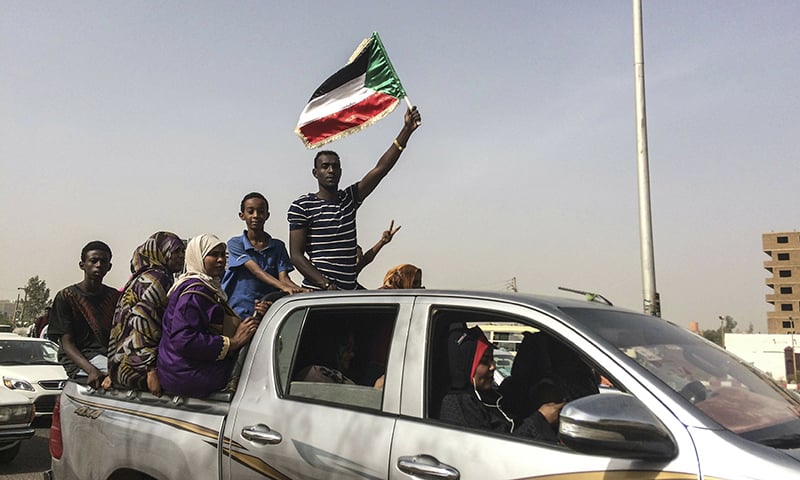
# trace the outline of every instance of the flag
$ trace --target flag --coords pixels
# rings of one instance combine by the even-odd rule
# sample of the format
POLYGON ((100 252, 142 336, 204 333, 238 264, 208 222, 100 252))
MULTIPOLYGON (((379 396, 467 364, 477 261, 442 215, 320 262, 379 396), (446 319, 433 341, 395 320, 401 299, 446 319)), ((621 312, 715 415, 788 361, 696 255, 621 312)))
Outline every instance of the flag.
POLYGON ((313 94, 300 116, 295 132, 309 149, 318 147, 349 134, 354 133, 373 124, 393 111, 406 94, 376 31, 371 37, 364 39, 352 55, 346 65, 322 83, 313 94))

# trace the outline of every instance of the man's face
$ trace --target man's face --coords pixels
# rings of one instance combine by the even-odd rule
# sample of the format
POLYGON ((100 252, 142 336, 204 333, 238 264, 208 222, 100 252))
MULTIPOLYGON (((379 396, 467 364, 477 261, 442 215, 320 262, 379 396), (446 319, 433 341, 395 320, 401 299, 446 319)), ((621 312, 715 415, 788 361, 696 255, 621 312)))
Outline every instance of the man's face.
POLYGON ((320 155, 315 162, 315 167, 312 172, 321 187, 328 189, 337 189, 342 174, 340 160, 336 157, 332 155, 320 155))
POLYGON ((95 280, 101 282, 111 268, 110 256, 107 252, 100 250, 89 250, 86 254, 84 259, 79 262, 79 266, 82 271, 84 271, 86 276, 95 280))
POLYGON ((252 198, 244 201, 244 209, 239 213, 239 217, 245 222, 248 229, 254 231, 261 231, 264 229, 264 225, 269 216, 268 204, 259 198, 252 198))

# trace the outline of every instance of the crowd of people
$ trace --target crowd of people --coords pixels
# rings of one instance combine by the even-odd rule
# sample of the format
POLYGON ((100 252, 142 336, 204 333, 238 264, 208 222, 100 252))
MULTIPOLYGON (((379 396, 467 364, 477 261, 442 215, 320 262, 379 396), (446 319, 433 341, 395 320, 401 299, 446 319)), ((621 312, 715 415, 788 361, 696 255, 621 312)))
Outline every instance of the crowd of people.
MULTIPOLYGON (((134 251, 130 264, 131 276, 121 291, 102 283, 112 264, 112 250, 104 241, 91 241, 82 248, 79 265, 84 279, 57 292, 49 316, 48 337, 59 344, 59 359, 70 378, 83 377, 92 388, 118 388, 201 397, 226 388, 240 351, 249 342, 270 302, 264 299, 271 293, 298 294, 315 290, 350 290, 361 288, 356 276, 399 231, 393 221, 374 246, 364 253, 356 240, 356 210, 397 163, 411 136, 422 122, 416 106, 406 111, 402 128, 387 150, 361 180, 342 190, 338 188, 342 172, 340 157, 329 149, 315 154, 313 172, 319 191, 301 196, 291 204, 287 214, 290 232, 289 251, 282 241, 269 235, 264 227, 270 215, 268 198, 254 191, 241 200, 239 216, 247 228, 226 243, 212 234, 197 235, 186 243, 172 232, 156 232, 134 251), (288 275, 296 267, 303 276, 302 286, 295 284, 288 275)), ((400 288, 401 281, 391 281, 392 271, 381 288, 400 288)), ((421 288, 421 271, 414 266, 414 285, 421 288)))
MULTIPOLYGON (((401 228, 392 222, 375 245, 364 253, 356 238, 356 211, 395 165, 413 132, 420 124, 420 115, 415 107, 406 112, 402 129, 374 167, 359 181, 342 190, 338 188, 342 172, 340 157, 329 149, 315 154, 313 172, 319 191, 298 197, 288 209, 289 247, 266 232, 265 225, 270 216, 269 201, 258 191, 243 196, 238 215, 246 227, 242 234, 223 241, 211 234, 200 234, 185 242, 173 232, 156 232, 134 250, 130 263, 131 277, 120 291, 102 283, 112 264, 112 249, 102 241, 91 241, 82 248, 79 265, 84 279, 57 292, 48 316, 47 336, 59 344, 58 356, 70 378, 82 378, 93 388, 117 388, 203 398, 219 390, 231 389, 235 364, 251 339, 274 294, 292 295, 317 290, 359 290, 358 275, 401 228), (288 276, 296 267, 303 276, 301 286, 288 276)), ((504 405, 493 381, 493 348, 478 327, 452 331, 448 341, 451 390, 441 401, 440 420, 459 425, 555 441, 553 426, 563 405, 562 394, 537 403, 537 409, 522 413, 504 405)), ((403 263, 387 271, 381 289, 423 288, 421 268, 403 263)), ((382 389, 383 372, 377 372, 368 383, 382 389)), ((347 372, 347 355, 337 355, 337 367, 347 372)), ((300 376, 305 380, 321 375, 308 369, 300 376)))

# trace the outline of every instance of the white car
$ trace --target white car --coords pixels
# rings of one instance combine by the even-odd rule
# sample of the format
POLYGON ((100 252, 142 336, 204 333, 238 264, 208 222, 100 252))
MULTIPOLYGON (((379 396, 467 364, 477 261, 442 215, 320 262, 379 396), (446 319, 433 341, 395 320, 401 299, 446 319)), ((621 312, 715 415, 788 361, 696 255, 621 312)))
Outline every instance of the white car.
POLYGON ((20 394, 0 388, 0 464, 10 463, 18 454, 22 440, 32 437, 36 431, 29 426, 34 418, 34 407, 30 399, 20 394))
POLYGON ((67 379, 66 371, 57 359, 58 348, 56 344, 48 340, 37 338, 31 338, 8 333, 0 333, 0 375, 2 382, 0 389, 20 393, 32 400, 36 408, 36 416, 51 415, 56 401, 67 379))

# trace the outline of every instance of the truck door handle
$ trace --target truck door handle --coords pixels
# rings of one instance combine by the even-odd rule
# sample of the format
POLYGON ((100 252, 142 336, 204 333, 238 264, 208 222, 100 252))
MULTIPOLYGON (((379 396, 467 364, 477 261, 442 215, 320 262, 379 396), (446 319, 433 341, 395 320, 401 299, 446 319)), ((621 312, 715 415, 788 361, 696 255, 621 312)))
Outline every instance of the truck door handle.
POLYGON ((435 457, 425 454, 420 454, 413 456, 403 456, 398 459, 398 468, 403 472, 412 475, 418 475, 427 478, 431 477, 448 479, 449 480, 458 480, 460 477, 460 472, 456 469, 439 461, 435 457))
POLYGON ((279 432, 271 430, 267 425, 261 424, 244 427, 241 432, 242 437, 253 442, 264 444, 279 444, 282 440, 282 436, 279 432))

